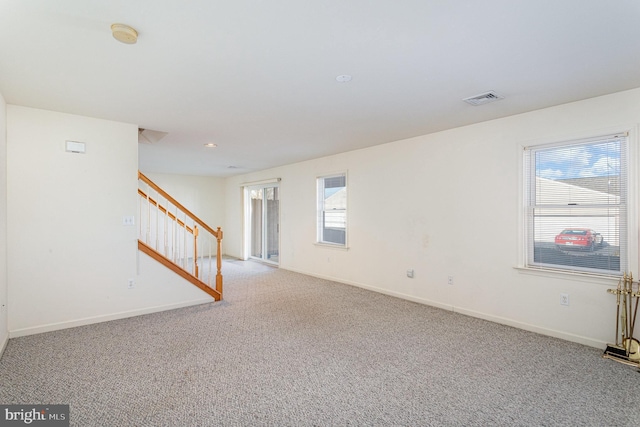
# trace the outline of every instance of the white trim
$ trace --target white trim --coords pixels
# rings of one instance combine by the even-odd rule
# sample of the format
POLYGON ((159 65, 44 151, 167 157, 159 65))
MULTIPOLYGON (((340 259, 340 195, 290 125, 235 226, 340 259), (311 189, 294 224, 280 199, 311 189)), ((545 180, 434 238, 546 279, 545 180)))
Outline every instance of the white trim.
POLYGON ((271 179, 249 182, 241 183, 240 186, 243 187, 260 186, 266 184, 279 183, 281 182, 281 178, 271 178, 271 179))
POLYGON ((9 334, 7 333, 3 342, 0 346, 0 358, 1 358, 8 344, 9 338, 9 334))
POLYGON ((345 251, 349 250, 349 247, 345 245, 338 244, 325 242, 314 242, 314 245, 317 246, 332 249, 341 250, 345 251))
POLYGON ((626 131, 617 132, 609 134, 605 134, 600 136, 596 136, 584 138, 577 138, 562 140, 554 140, 553 142, 539 143, 534 143, 531 145, 523 147, 524 150, 543 149, 565 146, 579 145, 588 144, 592 142, 597 142, 609 139, 613 139, 622 137, 629 138, 629 130, 624 130, 626 131))
POLYGON ((627 175, 628 182, 627 183, 627 242, 628 264, 629 271, 635 272, 640 270, 639 259, 639 226, 639 205, 640 201, 638 197, 640 173, 639 154, 639 127, 637 123, 635 126, 630 126, 627 139, 627 154, 628 158, 627 175))
POLYGON ((106 315, 94 316, 76 320, 53 323, 32 327, 17 329, 9 331, 9 338, 14 338, 65 329, 116 320, 175 309, 215 302, 212 297, 209 297, 180 303, 151 307, 135 310, 127 311, 106 315))
POLYGON ((544 328, 510 319, 456 307, 455 306, 453 311, 465 315, 505 325, 551 337, 557 338, 576 343, 600 349, 605 349, 607 342, 598 340, 553 329, 544 328))
POLYGON ((518 273, 534 275, 545 277, 549 277, 580 282, 585 282, 597 284, 609 287, 617 285, 622 276, 607 275, 587 272, 583 272, 575 270, 564 270, 540 267, 522 267, 518 266, 513 268, 518 271, 518 273))
POLYGON ((268 263, 273 266, 279 266, 280 262, 281 244, 281 215, 282 209, 281 204, 282 200, 280 196, 280 178, 266 180, 242 186, 243 220, 241 258, 244 261, 251 259, 256 261, 268 263), (251 255, 251 231, 250 190, 262 189, 263 190, 267 188, 278 188, 278 229, 278 262, 258 258, 251 255))
POLYGON ((315 274, 304 271, 288 268, 282 268, 282 269, 314 277, 360 288, 414 302, 450 311, 464 315, 489 321, 544 335, 601 349, 606 347, 607 343, 605 342, 586 337, 552 329, 544 328, 502 317, 467 309, 460 307, 431 300, 417 297, 376 287, 352 281, 337 278, 329 276, 315 274))
POLYGON ((249 186, 241 186, 242 192, 242 237, 241 256, 241 260, 245 261, 249 259, 250 247, 250 219, 249 186))

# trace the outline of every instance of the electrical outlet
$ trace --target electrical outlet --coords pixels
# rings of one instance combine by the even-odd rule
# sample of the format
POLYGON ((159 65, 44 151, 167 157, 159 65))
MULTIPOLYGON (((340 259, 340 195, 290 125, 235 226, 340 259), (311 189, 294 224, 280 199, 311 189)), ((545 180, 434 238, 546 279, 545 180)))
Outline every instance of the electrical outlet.
POLYGON ((453 280, 453 276, 448 276, 448 280, 447 281, 448 285, 452 285, 454 284, 453 280))
POLYGON ((123 216, 122 218, 124 227, 125 226, 134 226, 135 224, 135 217, 133 216, 123 216))
POLYGON ((412 269, 408 269, 406 272, 407 277, 409 278, 413 278, 414 276, 414 270, 412 269))
POLYGON ((128 288, 130 289, 134 288, 134 285, 135 283, 133 279, 128 279, 128 288))
POLYGON ((569 306, 569 294, 563 293, 561 293, 560 296, 560 304, 565 306, 569 306))

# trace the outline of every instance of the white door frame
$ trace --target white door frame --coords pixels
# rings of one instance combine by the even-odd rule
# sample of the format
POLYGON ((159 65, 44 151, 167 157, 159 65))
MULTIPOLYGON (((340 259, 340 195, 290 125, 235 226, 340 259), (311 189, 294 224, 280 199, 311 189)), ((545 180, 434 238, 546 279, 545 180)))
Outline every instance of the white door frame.
MULTIPOLYGON (((251 256, 251 202, 250 191, 260 189, 277 187, 280 191, 279 179, 273 179, 275 180, 262 181, 258 183, 251 183, 243 185, 243 215, 244 219, 243 224, 243 242, 242 259, 244 260, 253 259, 270 264, 279 265, 279 261, 277 262, 271 261, 265 258, 265 250, 262 251, 263 255, 262 258, 259 258, 251 256)), ((263 229, 263 248, 266 247, 266 234, 264 226, 263 229)), ((280 234, 278 230, 278 257, 280 252, 280 234)), ((280 225, 280 210, 278 207, 278 228, 280 225)), ((263 206, 263 215, 266 216, 266 202, 263 206)), ((263 220, 263 224, 267 223, 263 220)), ((280 200, 279 195, 277 200, 280 200)))

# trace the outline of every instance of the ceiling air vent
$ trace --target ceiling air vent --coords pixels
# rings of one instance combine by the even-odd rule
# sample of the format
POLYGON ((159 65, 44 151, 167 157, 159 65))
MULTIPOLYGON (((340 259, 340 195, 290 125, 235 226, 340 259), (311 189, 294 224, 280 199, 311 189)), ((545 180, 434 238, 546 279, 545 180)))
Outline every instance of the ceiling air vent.
POLYGON ((486 104, 495 101, 500 100, 505 98, 497 94, 493 91, 489 91, 484 93, 463 99, 463 101, 475 106, 486 104))

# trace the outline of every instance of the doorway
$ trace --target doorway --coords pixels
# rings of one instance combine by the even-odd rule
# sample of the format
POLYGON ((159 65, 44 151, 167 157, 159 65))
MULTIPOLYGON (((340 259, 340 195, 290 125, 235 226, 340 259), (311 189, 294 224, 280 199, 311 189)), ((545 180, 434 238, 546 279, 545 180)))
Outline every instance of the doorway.
POLYGON ((246 241, 248 250, 248 257, 254 259, 274 264, 279 264, 279 185, 271 183, 262 185, 247 187, 246 198, 247 223, 245 228, 247 237, 246 241))

